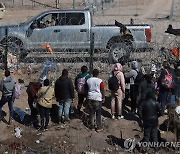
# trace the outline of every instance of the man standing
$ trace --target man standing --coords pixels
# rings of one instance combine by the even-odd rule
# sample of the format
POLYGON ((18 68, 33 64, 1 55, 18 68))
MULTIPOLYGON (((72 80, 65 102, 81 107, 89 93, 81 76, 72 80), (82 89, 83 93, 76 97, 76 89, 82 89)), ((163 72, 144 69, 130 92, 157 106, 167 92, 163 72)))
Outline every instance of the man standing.
POLYGON ((88 78, 89 80, 90 76, 88 72, 87 73, 88 69, 87 66, 82 66, 81 69, 81 73, 78 74, 75 79, 75 88, 78 94, 78 99, 77 112, 79 115, 80 111, 80 110, 84 102, 84 100, 87 96, 87 92, 85 88, 85 85, 88 78))
POLYGON ((72 82, 68 77, 68 70, 64 69, 62 72, 62 74, 59 79, 56 80, 55 87, 55 95, 56 99, 59 103, 59 116, 61 120, 62 123, 62 119, 63 111, 65 116, 65 121, 69 122, 70 121, 69 118, 69 110, 71 105, 71 101, 73 104, 74 94, 74 88, 72 82))
POLYGON ((136 61, 132 61, 131 64, 131 70, 129 72, 125 73, 125 76, 126 80, 130 80, 130 90, 131 106, 131 111, 132 113, 136 113, 137 103, 136 105, 137 94, 137 90, 135 84, 135 80, 137 76, 139 71, 138 68, 138 62, 136 61))
POLYGON ((10 76, 10 72, 11 71, 7 70, 5 72, 5 77, 1 82, 0 89, 2 92, 2 97, 0 101, 0 121, 2 118, 2 108, 8 101, 9 113, 10 111, 9 118, 9 123, 10 125, 13 118, 13 99, 12 97, 15 85, 15 80, 10 76))
POLYGON ((88 94, 87 98, 88 100, 88 105, 90 113, 90 129, 94 130, 95 128, 94 119, 95 121, 95 113, 96 115, 96 120, 97 130, 95 131, 100 132, 102 130, 101 121, 101 114, 102 100, 103 102, 105 97, 104 92, 104 85, 103 81, 99 78, 98 79, 99 71, 96 69, 94 69, 93 72, 93 77, 89 78, 87 81, 88 94))
POLYGON ((152 142, 158 142, 158 117, 162 115, 163 115, 163 111, 159 104, 155 99, 155 91, 152 89, 146 93, 146 99, 140 104, 139 111, 139 116, 143 121, 144 132, 144 136, 142 141, 145 142, 149 142, 151 138, 152 140, 152 142))
POLYGON ((38 116, 37 118, 38 112, 38 110, 36 106, 37 104, 36 105, 37 101, 37 95, 38 91, 42 86, 43 85, 39 82, 30 82, 28 86, 26 91, 28 95, 28 104, 30 108, 31 112, 31 121, 30 121, 33 125, 35 129, 39 129, 38 120, 38 116))

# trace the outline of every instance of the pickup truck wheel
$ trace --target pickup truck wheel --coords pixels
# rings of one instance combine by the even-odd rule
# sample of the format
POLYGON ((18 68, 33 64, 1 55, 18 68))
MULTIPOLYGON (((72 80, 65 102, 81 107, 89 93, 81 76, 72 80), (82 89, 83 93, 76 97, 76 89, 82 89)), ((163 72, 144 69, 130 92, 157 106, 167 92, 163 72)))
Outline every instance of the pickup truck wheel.
POLYGON ((23 60, 21 59, 25 58, 26 54, 23 47, 23 43, 18 39, 14 38, 10 38, 9 40, 8 38, 8 52, 12 53, 13 54, 18 56, 16 57, 20 60, 23 60))
POLYGON ((116 43, 111 46, 109 54, 109 63, 112 64, 119 62, 123 64, 127 62, 129 58, 130 54, 130 53, 133 49, 133 48, 131 43, 123 42, 119 42, 121 43, 116 43))

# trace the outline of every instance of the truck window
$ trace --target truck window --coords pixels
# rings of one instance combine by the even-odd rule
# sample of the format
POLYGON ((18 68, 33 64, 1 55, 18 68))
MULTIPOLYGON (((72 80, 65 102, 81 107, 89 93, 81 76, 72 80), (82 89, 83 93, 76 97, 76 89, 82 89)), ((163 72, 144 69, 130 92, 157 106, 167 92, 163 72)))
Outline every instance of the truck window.
POLYGON ((58 23, 56 24, 61 25, 81 25, 85 24, 85 20, 84 13, 60 13, 59 16, 58 23))
POLYGON ((39 19, 38 22, 39 20, 39 26, 37 27, 41 28, 45 28, 51 26, 53 26, 58 25, 56 23, 58 15, 58 13, 49 13, 51 14, 47 14, 39 19))

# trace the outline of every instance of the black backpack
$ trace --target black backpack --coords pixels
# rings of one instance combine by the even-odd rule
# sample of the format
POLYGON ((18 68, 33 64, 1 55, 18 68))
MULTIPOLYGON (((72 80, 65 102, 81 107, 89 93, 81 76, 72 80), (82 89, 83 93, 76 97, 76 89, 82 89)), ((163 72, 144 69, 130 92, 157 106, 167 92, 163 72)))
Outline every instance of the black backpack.
MULTIPOLYGON (((119 81, 116 76, 113 75, 113 76, 109 78, 108 83, 108 87, 110 90, 117 91, 119 88, 119 81)), ((117 74, 116 73, 116 75, 117 75, 117 74)))
POLYGON ((135 84, 138 85, 144 80, 144 74, 141 72, 136 71, 137 73, 137 75, 134 81, 135 84))

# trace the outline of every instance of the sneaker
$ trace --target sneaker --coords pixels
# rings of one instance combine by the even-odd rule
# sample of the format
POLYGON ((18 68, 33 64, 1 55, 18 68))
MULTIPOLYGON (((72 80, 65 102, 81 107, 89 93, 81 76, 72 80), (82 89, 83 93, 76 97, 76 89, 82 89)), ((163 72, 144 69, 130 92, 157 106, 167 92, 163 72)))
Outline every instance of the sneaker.
POLYGON ((46 132, 48 130, 47 126, 45 126, 44 129, 46 132))
POLYGON ((103 131, 103 128, 99 127, 101 128, 97 128, 96 131, 96 132, 100 132, 103 131))
POLYGON ((95 127, 91 125, 89 128, 90 130, 94 131, 95 129, 95 127))
POLYGON ((8 125, 11 125, 13 121, 13 118, 9 118, 8 125))
POLYGON ((113 121, 115 118, 115 116, 113 114, 112 117, 113 121))
POLYGON ((124 119, 124 116, 120 115, 122 116, 118 116, 117 118, 118 120, 123 119, 124 119))
POLYGON ((45 130, 44 127, 41 127, 37 130, 40 131, 44 131, 45 130))
POLYGON ((168 110, 166 108, 164 111, 164 114, 167 114, 168 112, 168 110))

